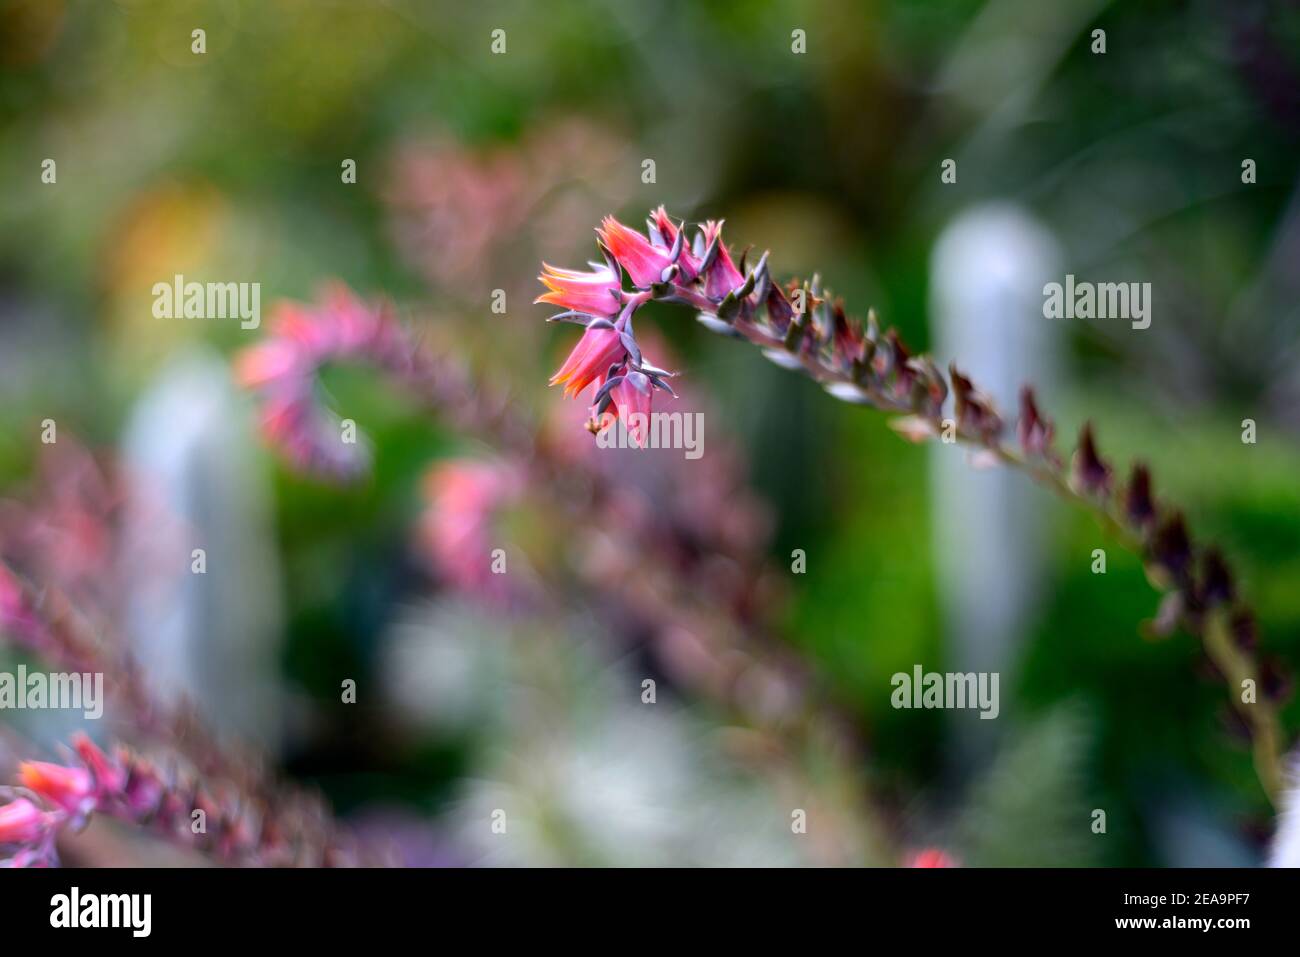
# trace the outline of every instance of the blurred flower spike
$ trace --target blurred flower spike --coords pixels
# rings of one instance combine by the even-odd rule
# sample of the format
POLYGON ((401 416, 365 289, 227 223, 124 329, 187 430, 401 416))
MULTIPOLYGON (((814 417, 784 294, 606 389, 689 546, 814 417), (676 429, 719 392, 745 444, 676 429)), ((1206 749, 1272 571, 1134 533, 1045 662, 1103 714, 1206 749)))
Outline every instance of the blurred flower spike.
POLYGON ((265 439, 297 469, 343 479, 354 478, 368 468, 369 456, 362 444, 343 441, 338 421, 317 398, 317 378, 323 366, 337 362, 362 362, 396 378, 418 376, 423 358, 386 303, 365 303, 342 284, 328 285, 316 304, 283 303, 278 306, 267 338, 241 352, 235 360, 235 378, 240 385, 256 392, 261 400, 260 428, 265 439))
POLYGON ((72 740, 75 757, 69 765, 36 761, 22 762, 18 772, 20 788, 0 788, 0 793, 13 798, 0 806, 0 867, 42 867, 60 864, 55 839, 66 828, 80 829, 94 813, 144 827, 196 850, 212 853, 223 862, 280 866, 305 863, 333 865, 355 861, 353 849, 304 831, 299 822, 317 812, 296 806, 296 801, 286 799, 280 807, 271 808, 226 789, 212 790, 174 769, 168 771, 121 747, 111 757, 81 733, 72 740), (195 832, 191 825, 197 810, 202 810, 210 824, 205 832, 195 832))
POLYGON ((0 867, 52 866, 58 863, 54 843, 58 831, 65 826, 81 827, 93 812, 122 800, 126 777, 115 763, 84 735, 78 735, 73 745, 82 763, 67 766, 43 761, 29 761, 19 764, 18 775, 21 788, 14 800, 0 806, 0 867))
POLYGON ((1057 431, 1028 386, 1022 391, 1014 442, 1004 439, 1007 424, 989 396, 951 362, 946 376, 929 356, 910 353, 895 328, 882 329, 873 311, 864 324, 847 316, 840 301, 823 288, 820 276, 778 284, 770 275, 766 251, 747 269, 745 254, 734 260, 722 238, 722 221, 705 221, 688 244, 685 223, 675 223, 661 206, 650 214, 645 236, 607 216, 596 231, 606 263, 589 282, 623 305, 615 319, 605 298, 582 295, 570 288, 578 275, 547 266, 541 278, 550 291, 538 300, 569 307, 551 319, 582 323, 586 331, 553 380, 571 397, 594 385, 588 430, 598 433, 618 417, 629 423, 632 413, 649 413, 656 391, 668 391, 668 373, 649 364, 638 347, 632 325, 634 312, 650 300, 688 306, 709 331, 754 344, 772 362, 815 380, 834 398, 897 415, 890 424, 905 438, 918 442, 938 437, 966 446, 976 467, 1000 465, 1020 470, 1095 514, 1144 560, 1151 583, 1166 593, 1150 632, 1167 635, 1178 624, 1199 637, 1216 670, 1234 687, 1241 678, 1257 677, 1267 700, 1246 702, 1233 695, 1233 707, 1251 734, 1260 783, 1271 800, 1278 801, 1285 778, 1281 756, 1284 738, 1277 708, 1290 689, 1285 674, 1272 675, 1270 662, 1234 651, 1251 651, 1253 631, 1230 569, 1222 555, 1194 543, 1181 513, 1153 497, 1151 476, 1145 465, 1134 465, 1128 485, 1117 483, 1115 468, 1101 455, 1091 423, 1083 423, 1073 455, 1064 458, 1053 446, 1057 431), (609 285, 625 275, 632 289, 609 285))

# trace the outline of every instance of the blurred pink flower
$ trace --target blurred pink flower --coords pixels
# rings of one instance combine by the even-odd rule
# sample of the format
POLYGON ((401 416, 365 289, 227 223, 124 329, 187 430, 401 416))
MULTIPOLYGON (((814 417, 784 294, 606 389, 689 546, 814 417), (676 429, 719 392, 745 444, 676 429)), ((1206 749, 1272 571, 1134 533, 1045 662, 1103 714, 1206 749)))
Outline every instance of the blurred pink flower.
POLYGON ((52 817, 49 812, 42 811, 36 804, 26 798, 19 798, 0 807, 0 844, 32 844, 40 841, 46 834, 52 823, 52 817))
POLYGON ((504 586, 504 577, 491 573, 495 520, 499 511, 516 501, 523 491, 523 481, 519 471, 510 465, 494 461, 456 459, 442 462, 431 469, 425 480, 425 491, 429 506, 422 520, 421 537, 425 552, 441 577, 455 587, 467 592, 500 597, 504 586))
POLYGON ((287 338, 271 338, 245 349, 237 355, 234 364, 235 381, 244 388, 261 388, 273 382, 298 375, 305 352, 298 342, 287 338))
POLYGON ((22 587, 11 571, 4 564, 0 562, 0 632, 25 630, 31 623, 31 617, 28 611, 22 587))
POLYGON ((384 192, 393 231, 403 257, 446 293, 480 297, 486 277, 531 258, 534 250, 568 242, 582 225, 593 220, 607 202, 621 203, 633 188, 623 173, 628 160, 628 145, 611 124, 582 117, 542 116, 515 141, 484 146, 464 144, 445 134, 400 144, 391 159, 391 174, 384 192))
POLYGON ((19 778, 22 785, 77 818, 93 811, 97 802, 95 782, 90 772, 83 767, 68 767, 44 761, 27 761, 19 765, 19 778))
POLYGON ((958 866, 955 861, 946 851, 935 848, 926 848, 910 855, 905 865, 911 868, 950 868, 958 866))
POLYGON ((330 412, 316 401, 316 378, 323 366, 337 362, 362 362, 396 377, 414 376, 423 358, 415 342, 410 338, 385 303, 367 303, 341 283, 331 283, 314 304, 280 303, 276 308, 269 337, 237 354, 233 364, 235 381, 262 396, 259 427, 266 440, 298 469, 312 470, 343 479, 357 475, 368 464, 364 445, 344 441, 330 412))
POLYGON ((86 734, 77 734, 73 739, 73 748, 92 776, 97 790, 103 793, 120 792, 127 784, 127 775, 120 760, 110 759, 86 734))

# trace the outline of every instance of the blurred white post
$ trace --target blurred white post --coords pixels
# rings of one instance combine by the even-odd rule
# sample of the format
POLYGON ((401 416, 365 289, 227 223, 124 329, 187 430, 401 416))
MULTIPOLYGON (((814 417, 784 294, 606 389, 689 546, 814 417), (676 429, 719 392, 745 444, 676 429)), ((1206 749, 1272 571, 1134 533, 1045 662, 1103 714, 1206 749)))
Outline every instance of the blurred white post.
POLYGON ((127 618, 132 646, 154 691, 166 701, 185 693, 218 730, 233 732, 274 749, 281 733, 278 663, 280 627, 279 574, 270 521, 267 481, 256 465, 257 443, 250 425, 251 411, 235 390, 227 364, 214 354, 200 353, 172 361, 136 404, 123 443, 133 491, 127 555, 137 561, 127 602, 127 618), (195 573, 193 550, 203 548, 203 572, 195 573))
MULTIPOLYGON (((931 256, 931 314, 935 323, 933 356, 944 366, 951 360, 996 402, 1013 442, 1021 385, 1030 382, 1051 386, 1056 382, 1058 325, 1042 317, 1043 285, 1055 279, 1060 257, 1051 234, 1018 206, 1002 203, 979 206, 959 215, 942 233, 931 256)), ((936 443, 931 451, 937 574, 948 642, 946 671, 998 672, 1003 722, 1014 684, 1012 672, 1021 634, 1031 615, 1039 586, 1041 502, 1026 477, 1000 469, 973 469, 967 454, 955 447, 936 443)), ((1001 720, 977 720, 974 711, 952 715, 957 729, 959 771, 988 754, 1001 720)))

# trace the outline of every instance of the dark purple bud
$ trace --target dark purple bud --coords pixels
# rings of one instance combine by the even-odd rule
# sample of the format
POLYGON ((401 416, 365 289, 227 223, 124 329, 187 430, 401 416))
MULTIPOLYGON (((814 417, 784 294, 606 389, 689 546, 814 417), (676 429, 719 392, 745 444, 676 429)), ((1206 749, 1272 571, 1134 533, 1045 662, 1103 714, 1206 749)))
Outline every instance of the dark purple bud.
POLYGON ((1017 430, 1019 443, 1026 454, 1033 456, 1041 456, 1049 451, 1054 435, 1054 426, 1051 420, 1043 418, 1039 413, 1032 388, 1026 385, 1020 392, 1020 417, 1017 430))
POLYGON ((1192 560, 1191 545, 1183 517, 1180 513, 1173 513, 1160 524, 1151 540, 1150 551, 1153 559, 1166 570, 1180 586, 1187 582, 1192 560))
POLYGON ((1234 587, 1230 570, 1227 566, 1220 551, 1216 548, 1210 548, 1202 555, 1202 578, 1200 588, 1200 596, 1206 607, 1212 607, 1216 605, 1231 602, 1234 597, 1234 587))
POLYGON ((1074 478, 1077 487, 1082 491, 1092 495, 1104 495, 1109 491, 1111 482, 1111 467, 1100 459, 1095 444, 1091 423, 1085 423, 1081 431, 1079 442, 1074 458, 1074 478))
POLYGON ((1002 420, 998 415, 990 398, 975 388, 971 380, 959 372, 953 362, 949 368, 952 390, 954 397, 958 429, 963 432, 977 435, 987 444, 992 444, 1000 433, 1002 428, 1002 420))
POLYGON ((900 398, 905 397, 910 393, 915 376, 915 370, 909 366, 910 353, 896 330, 891 328, 887 334, 887 341, 891 355, 891 366, 895 375, 894 386, 895 394, 900 398))
POLYGON ((917 378, 914 388, 914 408, 923 415, 931 419, 939 418, 948 393, 948 386, 942 375, 928 356, 921 356, 909 360, 908 365, 917 378))
POLYGON ((1129 520, 1135 527, 1145 530, 1155 521, 1156 511, 1152 496, 1150 471, 1144 464, 1138 463, 1133 466, 1130 479, 1125 492, 1125 512, 1129 520))
POLYGON ((859 324, 847 316, 844 309, 842 299, 837 297, 830 306, 833 348, 837 359, 844 365, 850 364, 861 356, 862 331, 859 324))
POLYGON ((766 300, 766 306, 769 322, 778 335, 784 335, 794 315, 793 307, 778 284, 774 282, 770 284, 766 300))

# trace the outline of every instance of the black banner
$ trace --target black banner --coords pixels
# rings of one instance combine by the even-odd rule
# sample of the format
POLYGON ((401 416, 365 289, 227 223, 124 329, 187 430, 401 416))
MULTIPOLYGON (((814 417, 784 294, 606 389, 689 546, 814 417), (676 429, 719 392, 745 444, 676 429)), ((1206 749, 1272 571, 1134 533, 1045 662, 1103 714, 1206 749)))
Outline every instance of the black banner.
POLYGON ((1209 938, 1229 946, 1244 935, 1277 935, 1294 923, 1295 879, 1289 871, 1235 870, 972 870, 707 871, 361 870, 318 871, 224 870, 70 870, 0 871, 0 897, 6 943, 28 940, 162 941, 169 945, 291 942, 339 946, 353 940, 369 944, 394 934, 431 942, 496 943, 502 935, 525 934, 534 942, 587 936, 611 945, 623 935, 697 934, 726 941, 764 940, 773 933, 842 937, 847 922, 865 947, 878 934, 926 941, 1042 942, 1046 932, 1056 941, 1129 938, 1149 943, 1209 938))

